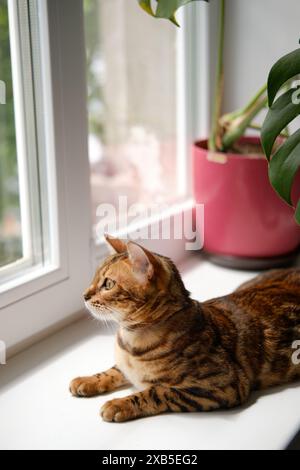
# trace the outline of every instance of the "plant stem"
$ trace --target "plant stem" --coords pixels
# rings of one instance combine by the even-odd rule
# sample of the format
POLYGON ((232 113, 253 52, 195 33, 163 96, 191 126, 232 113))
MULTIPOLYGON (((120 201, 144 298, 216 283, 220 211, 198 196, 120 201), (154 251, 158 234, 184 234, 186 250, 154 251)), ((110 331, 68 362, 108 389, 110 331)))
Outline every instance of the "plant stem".
POLYGON ((226 114, 222 116, 220 120, 220 124, 224 127, 228 126, 229 123, 235 119, 248 113, 253 107, 262 95, 266 92, 267 88, 267 83, 260 88, 260 89, 251 99, 244 107, 234 111, 226 114))
POLYGON ((249 125, 254 118, 267 104, 267 96, 263 96, 259 95, 259 97, 256 97, 256 101, 252 100, 252 105, 247 107, 247 111, 231 121, 226 123, 226 130, 223 136, 222 142, 223 146, 222 150, 225 151, 229 149, 234 143, 237 140, 242 136, 249 125))
POLYGON ((246 113, 254 106, 261 96, 262 96, 266 93, 267 89, 267 83, 263 85, 254 96, 243 109, 242 112, 242 113, 246 113))
POLYGON ((256 131, 261 131, 262 126, 254 123, 250 123, 248 126, 249 129, 258 130, 256 131))
MULTIPOLYGON (((248 126, 249 129, 258 130, 256 131, 261 131, 262 127, 263 126, 254 123, 250 123, 248 126)), ((289 131, 288 133, 286 129, 284 129, 280 134, 281 137, 285 137, 285 138, 289 137, 289 131)))
POLYGON ((219 130, 220 128, 219 121, 221 113, 222 104, 223 96, 224 74, 224 65, 223 61, 224 51, 225 25, 225 0, 221 0, 220 14, 219 23, 219 34, 218 57, 217 72, 215 92, 214 106, 212 120, 212 125, 211 132, 208 144, 208 148, 212 151, 216 151, 220 145, 220 142, 217 141, 220 140, 220 134, 219 130))

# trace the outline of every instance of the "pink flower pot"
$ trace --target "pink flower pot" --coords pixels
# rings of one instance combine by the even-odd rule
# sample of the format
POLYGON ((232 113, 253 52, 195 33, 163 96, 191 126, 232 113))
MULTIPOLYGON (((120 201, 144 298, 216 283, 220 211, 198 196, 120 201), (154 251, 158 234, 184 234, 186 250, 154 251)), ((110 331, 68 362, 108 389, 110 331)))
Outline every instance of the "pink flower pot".
MULTIPOLYGON (((282 201, 270 185, 268 178, 268 164, 266 159, 260 155, 245 155, 229 153, 208 153, 206 140, 195 143, 194 150, 194 191, 196 203, 204 204, 204 248, 206 252, 218 255, 221 260, 221 264, 232 264, 238 267, 255 268, 268 267, 274 264, 279 264, 292 254, 296 252, 300 245, 300 227, 295 223, 293 210, 282 201), (236 260, 240 259, 244 262, 239 264, 236 260)), ((241 142, 259 144, 259 139, 254 137, 242 138, 241 142)), ((295 192, 295 197, 300 196, 300 174, 295 192)))

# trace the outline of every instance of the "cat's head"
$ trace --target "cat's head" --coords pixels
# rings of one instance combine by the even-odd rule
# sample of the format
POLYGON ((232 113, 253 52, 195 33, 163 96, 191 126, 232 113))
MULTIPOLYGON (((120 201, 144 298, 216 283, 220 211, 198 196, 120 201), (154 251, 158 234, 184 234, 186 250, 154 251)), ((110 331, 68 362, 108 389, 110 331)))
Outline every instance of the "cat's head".
POLYGON ((84 293, 85 305, 96 319, 114 320, 127 327, 135 327, 154 323, 170 313, 170 308, 167 304, 175 305, 176 301, 181 302, 189 297, 189 293, 185 289, 179 273, 172 261, 165 257, 152 253, 134 242, 130 241, 126 243, 119 239, 106 235, 106 240, 114 250, 114 254, 108 257, 97 270, 90 286, 84 293))

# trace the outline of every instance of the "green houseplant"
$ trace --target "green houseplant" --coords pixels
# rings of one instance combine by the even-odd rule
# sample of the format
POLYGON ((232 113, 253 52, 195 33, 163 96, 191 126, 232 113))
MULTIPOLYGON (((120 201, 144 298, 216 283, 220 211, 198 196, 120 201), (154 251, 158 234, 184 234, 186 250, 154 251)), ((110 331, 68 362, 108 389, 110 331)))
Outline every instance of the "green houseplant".
MULTIPOLYGON (((282 144, 271 157, 272 150, 277 137, 282 129, 293 121, 300 113, 300 105, 299 92, 298 88, 294 87, 286 91, 275 100, 278 92, 283 89, 284 85, 290 80, 300 74, 300 49, 297 49, 292 52, 284 56, 276 62, 269 73, 268 82, 268 99, 270 108, 264 122, 261 134, 263 147, 266 155, 269 161, 269 177, 272 185, 277 192, 289 205, 293 206, 292 193, 293 185, 300 168, 300 129, 287 138, 283 144, 282 144)), ((296 220, 300 225, 300 198, 296 206, 296 220)))
MULTIPOLYGON (((269 110, 263 129, 263 149, 259 139, 244 137, 248 128, 262 130, 255 122, 257 115, 265 108, 272 103, 276 93, 281 86, 288 87, 287 82, 294 75, 291 70, 284 81, 279 82, 284 66, 275 68, 276 81, 272 72, 268 81, 245 106, 222 116, 223 86, 224 81, 223 56, 225 32, 225 0, 220 0, 220 7, 217 74, 210 135, 206 141, 196 143, 194 147, 194 189, 196 201, 205 204, 205 250, 217 256, 217 261, 234 267, 260 268, 285 263, 291 254, 298 249, 300 242, 300 231, 295 222, 292 209, 285 205, 273 190, 268 179, 268 172, 273 185, 282 198, 292 205, 291 190, 291 182, 296 173, 295 158, 289 159, 287 164, 283 166, 284 156, 300 141, 300 137, 289 136, 287 126, 296 110, 286 112, 279 126, 274 124, 278 119, 278 99, 269 110), (264 149, 270 161, 270 170, 263 154, 264 149), (285 143, 276 151, 277 145, 283 141, 285 143), (290 187, 285 180, 288 173, 290 187), (249 154, 249 144, 252 149, 249 154), (272 148, 275 153, 272 158, 272 148)), ((141 7, 153 17, 168 19, 178 26, 175 14, 179 8, 197 0, 156 0, 156 9, 150 0, 137 0, 141 7)), ((279 104, 293 94, 293 89, 285 92, 286 98, 279 98, 279 104)), ((295 217, 299 221, 300 206, 295 217)))

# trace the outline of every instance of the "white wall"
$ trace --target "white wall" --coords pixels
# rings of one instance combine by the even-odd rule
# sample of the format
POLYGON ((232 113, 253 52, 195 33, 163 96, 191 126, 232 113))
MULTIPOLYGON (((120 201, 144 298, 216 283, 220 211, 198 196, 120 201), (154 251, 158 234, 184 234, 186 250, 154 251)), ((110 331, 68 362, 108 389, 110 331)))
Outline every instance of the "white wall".
MULTIPOLYGON (((259 88, 267 79, 268 73, 274 62, 283 55, 297 48, 300 35, 300 0, 226 0, 226 35, 225 58, 225 84, 224 111, 229 111, 244 104, 259 88)), ((218 0, 211 0, 212 4, 220 1, 218 0)))

